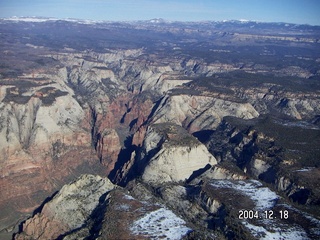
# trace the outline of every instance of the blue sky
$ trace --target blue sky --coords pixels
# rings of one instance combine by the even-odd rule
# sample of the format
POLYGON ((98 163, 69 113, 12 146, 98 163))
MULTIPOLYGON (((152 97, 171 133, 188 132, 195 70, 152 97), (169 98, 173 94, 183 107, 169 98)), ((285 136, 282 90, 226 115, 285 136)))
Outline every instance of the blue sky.
POLYGON ((218 21, 223 20, 236 20, 243 19, 270 22, 284 22, 316 25, 320 25, 320 0, 116 0, 23 0, 0 0, 0 17, 23 16, 37 16, 63 18, 75 18, 97 20, 112 20, 116 21, 127 20, 143 20, 155 18, 163 18, 168 20, 191 21, 214 20, 218 21))

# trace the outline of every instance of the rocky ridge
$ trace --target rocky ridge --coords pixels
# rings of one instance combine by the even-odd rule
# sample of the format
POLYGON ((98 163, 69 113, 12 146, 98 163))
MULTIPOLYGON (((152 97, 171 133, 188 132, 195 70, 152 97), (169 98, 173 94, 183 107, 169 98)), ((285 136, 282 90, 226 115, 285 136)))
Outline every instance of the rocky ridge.
POLYGON ((73 230, 81 227, 89 217, 94 209, 98 206, 100 202, 107 200, 105 199, 100 199, 107 193, 115 187, 109 180, 98 176, 88 175, 84 175, 76 181, 68 185, 66 185, 47 203, 43 207, 40 213, 38 213, 32 218, 26 221, 22 226, 23 234, 16 235, 14 239, 26 239, 30 238, 41 239, 55 239, 73 230))
POLYGON ((151 185, 162 184, 168 182, 175 182, 184 181, 190 178, 193 173, 200 170, 217 163, 215 159, 207 150, 204 145, 200 143, 197 139, 187 133, 184 129, 172 124, 161 124, 157 125, 153 125, 148 128, 142 147, 144 150, 141 155, 141 158, 137 164, 139 169, 143 169, 143 165, 145 167, 142 174, 142 181, 146 182, 151 185))
POLYGON ((126 237, 144 239, 149 237, 158 238, 165 236, 170 239, 179 239, 193 230, 188 228, 185 221, 184 221, 168 209, 158 204, 154 204, 149 200, 148 202, 137 199, 128 194, 125 190, 118 188, 107 179, 91 175, 82 175, 79 179, 74 182, 64 186, 55 196, 42 207, 41 211, 23 223, 22 232, 16 235, 14 239, 76 239, 88 237, 100 239, 126 237), (114 215, 121 216, 121 223, 114 215))

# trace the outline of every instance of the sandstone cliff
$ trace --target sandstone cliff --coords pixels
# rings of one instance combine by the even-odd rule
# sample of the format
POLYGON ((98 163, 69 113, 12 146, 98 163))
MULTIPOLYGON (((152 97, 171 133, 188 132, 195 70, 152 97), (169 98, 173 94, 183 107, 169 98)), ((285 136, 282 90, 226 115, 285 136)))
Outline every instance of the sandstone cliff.
POLYGON ((205 168, 208 165, 214 165, 217 163, 215 159, 207 150, 204 145, 200 143, 197 139, 187 133, 184 129, 177 125, 165 123, 166 124, 159 124, 153 125, 148 128, 142 148, 143 152, 137 166, 142 169, 145 164, 142 175, 142 180, 152 185, 168 182, 174 182, 185 181, 195 172, 205 168))
POLYGON ((208 129, 215 129, 220 123, 224 116, 233 116, 246 119, 254 118, 260 115, 251 104, 234 102, 209 96, 202 96, 181 94, 179 95, 169 95, 164 97, 161 101, 158 108, 153 117, 153 121, 156 123, 172 122, 182 126, 192 132, 208 129))
POLYGON ((145 189, 137 187, 135 193, 143 189, 145 194, 148 198, 144 199, 141 195, 136 198, 129 195, 127 190, 118 188, 107 179, 92 175, 84 175, 74 182, 64 186, 53 198, 44 205, 40 212, 24 222, 20 233, 16 234, 14 239, 81 239, 89 238, 92 239, 109 239, 136 238, 143 239, 154 238, 158 239, 165 236, 169 239, 179 239, 193 231, 191 228, 187 227, 187 223, 173 212, 166 207, 152 201, 152 194, 145 189))
POLYGON ((97 176, 89 175, 84 175, 76 181, 68 185, 66 185, 47 203, 43 207, 40 213, 37 213, 33 218, 29 219, 23 224, 22 233, 15 236, 15 239, 56 239, 75 229, 82 227, 91 214, 94 209, 98 206, 99 202, 103 201, 102 196, 115 187, 108 179, 97 176))

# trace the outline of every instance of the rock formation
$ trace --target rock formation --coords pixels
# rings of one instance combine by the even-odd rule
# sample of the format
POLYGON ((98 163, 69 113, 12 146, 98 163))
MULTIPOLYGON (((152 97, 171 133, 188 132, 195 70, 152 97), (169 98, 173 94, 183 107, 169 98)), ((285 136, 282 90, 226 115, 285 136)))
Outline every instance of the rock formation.
POLYGON ((158 108, 153 117, 155 123, 172 122, 180 125, 188 129, 192 133, 200 130, 211 129, 215 129, 219 124, 224 116, 233 116, 246 119, 254 118, 259 116, 259 114, 250 103, 239 103, 208 96, 195 96, 182 94, 169 96, 164 97, 160 103, 162 107, 158 108))
POLYGON ((107 179, 92 175, 82 175, 79 179, 74 182, 64 186, 54 197, 43 206, 40 213, 36 214, 25 222, 23 224, 21 233, 17 234, 14 239, 76 239, 89 237, 90 238, 106 239, 127 238, 147 238, 151 237, 156 238, 166 236, 170 239, 179 239, 193 230, 186 226, 186 222, 169 210, 156 204, 149 202, 141 201, 127 194, 125 190, 118 188, 107 179))
POLYGON ((15 236, 15 239, 55 239, 66 234, 67 233, 81 227, 89 217, 94 209, 98 206, 101 201, 104 201, 103 196, 115 187, 108 179, 97 176, 89 175, 83 175, 76 181, 68 185, 65 185, 50 201, 43 206, 40 213, 38 213, 32 218, 27 220, 23 225, 21 234, 15 236))
POLYGON ((152 185, 165 183, 168 182, 174 182, 185 181, 195 172, 205 168, 207 165, 211 166, 217 164, 216 160, 208 151, 204 145, 195 138, 187 133, 184 129, 177 125, 165 123, 166 124, 160 124, 152 125, 148 128, 143 145, 144 152, 141 157, 141 163, 137 163, 140 170, 144 164, 145 166, 142 176, 142 180, 152 185))

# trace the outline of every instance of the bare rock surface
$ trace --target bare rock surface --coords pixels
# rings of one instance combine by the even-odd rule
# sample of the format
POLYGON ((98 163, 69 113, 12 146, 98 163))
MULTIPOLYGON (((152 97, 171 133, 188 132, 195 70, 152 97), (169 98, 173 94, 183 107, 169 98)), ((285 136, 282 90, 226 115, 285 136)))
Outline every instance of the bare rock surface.
POLYGON ((250 103, 240 103, 208 96, 201 96, 193 95, 195 96, 181 94, 177 95, 167 96, 163 98, 160 104, 161 108, 158 108, 153 118, 155 123, 172 122, 180 125, 186 128, 191 132, 207 129, 214 129, 221 123, 223 116, 233 116, 246 119, 254 118, 259 116, 259 114, 250 103))
POLYGON ((115 187, 108 179, 97 176, 89 175, 83 175, 76 181, 68 185, 66 185, 54 196, 52 200, 44 205, 40 213, 37 213, 33 218, 29 219, 23 224, 22 233, 17 235, 14 239, 26 239, 30 238, 37 239, 54 239, 59 237, 70 231, 81 227, 89 217, 92 212, 97 206, 102 195, 113 189, 115 187))
POLYGON ((43 206, 42 210, 23 224, 22 231, 14 237, 17 239, 82 239, 86 238, 101 239, 125 239, 130 238, 147 239, 152 238, 159 239, 165 237, 168 239, 179 239, 193 231, 182 218, 178 216, 172 211, 158 202, 152 201, 155 199, 150 192, 144 191, 145 196, 133 197, 124 189, 118 188, 107 179, 92 175, 83 175, 76 181, 65 186, 48 202, 43 206))
POLYGON ((155 124, 148 128, 144 142, 145 152, 140 161, 145 162, 146 166, 143 172, 142 177, 143 181, 153 184, 159 184, 167 182, 177 182, 186 180, 195 172, 204 168, 208 165, 214 165, 217 163, 215 158, 210 154, 204 145, 178 125, 172 124, 155 124))

